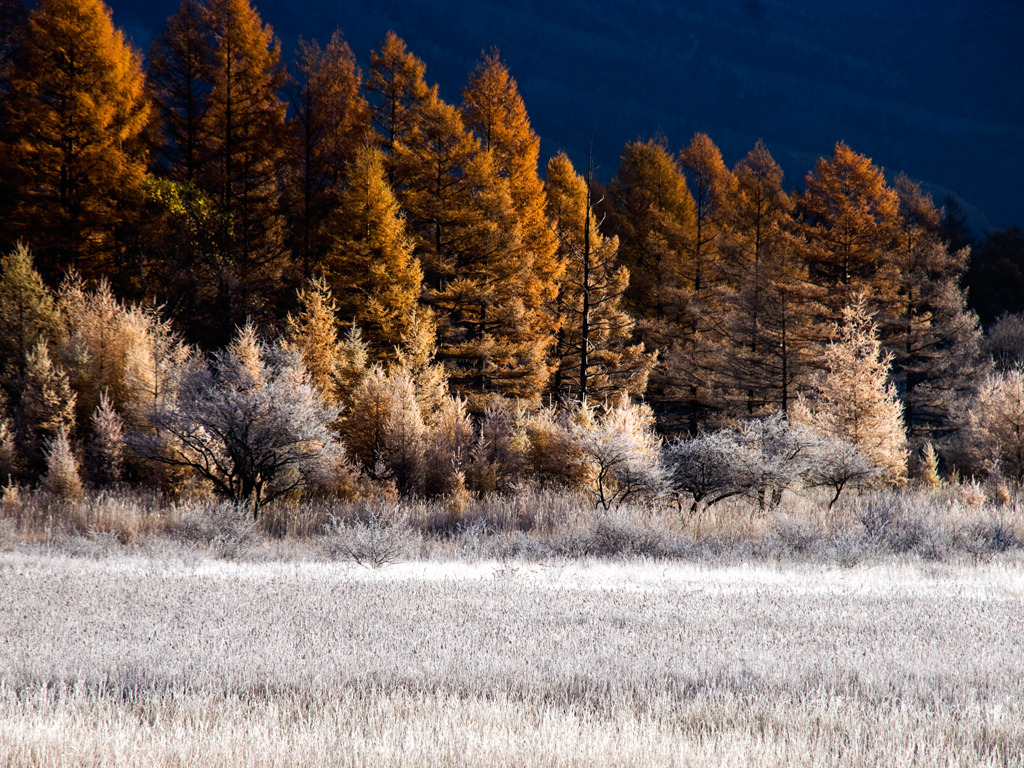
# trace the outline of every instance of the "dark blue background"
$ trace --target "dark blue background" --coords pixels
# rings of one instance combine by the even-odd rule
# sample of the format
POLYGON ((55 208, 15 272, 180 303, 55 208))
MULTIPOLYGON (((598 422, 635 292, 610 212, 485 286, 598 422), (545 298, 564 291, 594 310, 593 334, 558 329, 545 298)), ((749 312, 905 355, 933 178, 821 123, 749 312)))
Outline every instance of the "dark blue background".
MULTIPOLYGON (((788 187, 801 186, 805 172, 841 138, 894 175, 901 170, 925 184, 939 203, 949 191, 960 197, 976 231, 1024 223, 1024 3, 957 0, 894 3, 874 0, 837 4, 807 0, 755 0, 628 3, 609 0, 482 0, 470 4, 423 0, 261 0, 257 9, 282 40, 285 59, 290 59, 298 36, 326 41, 340 27, 363 66, 388 29, 394 29, 427 64, 428 81, 440 83, 443 97, 454 102, 481 51, 497 45, 519 84, 536 129, 543 136, 545 158, 561 147, 582 164, 592 137, 601 177, 613 175, 624 142, 663 133, 673 150, 687 144, 694 131, 705 131, 721 146, 727 164, 733 164, 761 137, 786 171, 788 187)), ((177 7, 177 0, 111 0, 115 20, 144 51, 151 35, 177 7)))

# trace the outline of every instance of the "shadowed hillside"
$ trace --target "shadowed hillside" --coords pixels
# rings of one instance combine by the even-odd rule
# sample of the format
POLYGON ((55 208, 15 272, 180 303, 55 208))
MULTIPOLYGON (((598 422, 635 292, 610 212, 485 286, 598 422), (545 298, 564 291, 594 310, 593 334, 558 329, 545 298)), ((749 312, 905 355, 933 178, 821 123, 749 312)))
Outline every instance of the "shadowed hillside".
MULTIPOLYGON (((428 65, 428 75, 453 100, 481 50, 497 45, 517 78, 548 155, 560 147, 582 158, 592 138, 602 177, 611 176, 624 141, 661 132, 679 147, 698 129, 712 135, 731 164, 762 137, 796 186, 815 160, 841 139, 893 172, 903 170, 926 185, 939 201, 950 191, 961 197, 976 229, 1003 227, 1024 220, 1024 196, 1015 183, 1024 173, 1024 85, 1014 74, 1022 65, 1017 42, 1024 27, 1024 9, 1012 2, 897 3, 865 2, 838 7, 800 0, 753 0, 711 5, 697 2, 633 4, 571 0, 554 4, 517 0, 445 5, 421 0, 332 3, 325 0, 264 0, 257 7, 281 38, 287 56, 300 36, 325 40, 340 26, 364 66, 369 52, 392 27, 428 65)), ((131 0, 113 0, 115 17, 144 48, 149 36, 176 7, 174 0, 141 6, 131 0)))

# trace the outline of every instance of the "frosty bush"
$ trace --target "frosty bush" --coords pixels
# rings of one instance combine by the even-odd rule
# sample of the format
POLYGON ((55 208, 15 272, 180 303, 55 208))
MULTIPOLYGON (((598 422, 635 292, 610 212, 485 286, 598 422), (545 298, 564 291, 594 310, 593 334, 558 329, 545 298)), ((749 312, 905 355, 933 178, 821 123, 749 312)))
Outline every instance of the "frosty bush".
POLYGON ((686 495, 691 498, 690 514, 694 514, 707 507, 724 500, 747 492, 754 484, 754 476, 745 455, 746 451, 734 430, 722 430, 714 432, 699 434, 691 439, 680 439, 669 444, 664 451, 671 489, 677 496, 686 495))
POLYGON ((1018 483, 1024 481, 1024 370, 1018 368, 991 376, 984 382, 970 411, 970 418, 974 440, 974 450, 980 457, 979 465, 990 471, 998 470, 1018 483))
POLYGON ((829 510, 833 507, 843 490, 849 486, 867 483, 879 477, 883 471, 859 447, 848 441, 838 438, 823 438, 815 445, 804 481, 809 487, 823 487, 831 490, 833 495, 829 503, 829 510))
POLYGON ((41 489, 54 498, 63 501, 80 501, 83 496, 83 488, 76 460, 66 431, 62 429, 48 444, 46 450, 47 470, 42 479, 41 489))
POLYGON ((225 351, 215 354, 210 362, 196 356, 180 373, 176 397, 153 410, 150 419, 155 432, 134 434, 134 449, 152 461, 189 468, 213 484, 219 495, 252 505, 254 519, 263 505, 299 488, 331 468, 341 447, 328 427, 338 415, 338 409, 326 407, 310 383, 298 354, 260 343, 248 326, 225 351))
POLYGON ((401 368, 389 374, 376 365, 353 392, 351 405, 342 423, 342 432, 346 445, 353 456, 376 482, 393 479, 402 493, 417 493, 421 487, 427 435, 427 429, 416 400, 415 383, 409 373, 401 368))
POLYGON ((654 497, 663 492, 666 486, 666 474, 661 462, 659 438, 653 433, 654 417, 648 405, 627 402, 606 409, 600 413, 594 423, 578 425, 576 430, 577 440, 591 468, 594 490, 599 504, 605 509, 637 497, 654 497))

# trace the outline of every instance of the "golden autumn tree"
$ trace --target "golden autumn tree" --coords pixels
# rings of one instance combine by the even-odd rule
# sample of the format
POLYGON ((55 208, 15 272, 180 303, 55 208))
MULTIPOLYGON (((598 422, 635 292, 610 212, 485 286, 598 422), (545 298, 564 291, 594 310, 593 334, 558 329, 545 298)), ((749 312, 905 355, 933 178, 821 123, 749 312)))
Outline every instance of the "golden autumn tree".
POLYGON ((479 409, 492 394, 538 399, 549 377, 545 354, 547 340, 539 321, 543 301, 506 179, 496 172, 494 158, 465 127, 460 112, 431 93, 420 109, 419 117, 408 136, 395 144, 394 167, 402 184, 397 188, 421 257, 428 299, 438 313, 438 358, 443 361, 453 389, 470 398, 470 408, 479 409))
POLYGON ((716 284, 718 277, 719 238, 732 184, 731 174, 723 162, 720 150, 706 134, 696 133, 686 148, 680 154, 680 162, 689 179, 695 205, 694 232, 689 244, 688 275, 696 301, 702 301, 707 290, 716 284))
POLYGON ((338 314, 343 320, 354 322, 361 328, 368 347, 375 362, 394 360, 398 348, 412 329, 417 312, 422 283, 422 271, 397 200, 386 178, 385 157, 380 150, 365 143, 357 152, 347 171, 348 185, 340 197, 339 204, 328 228, 334 234, 323 264, 323 272, 336 297, 338 314))
POLYGON ((629 306, 648 339, 665 346, 679 335, 678 326, 693 324, 686 317, 692 287, 684 284, 688 275, 686 260, 695 234, 695 204, 678 161, 671 155, 661 140, 629 142, 624 148, 619 167, 610 189, 612 208, 608 227, 620 237, 620 257, 630 272, 630 285, 626 295, 629 306))
POLYGON ((892 483, 902 483, 907 477, 906 439, 903 429, 902 409, 896 391, 889 378, 891 358, 884 352, 878 334, 878 328, 863 296, 856 296, 851 306, 844 308, 842 321, 836 325, 835 340, 824 349, 825 366, 808 398, 798 400, 791 411, 792 421, 809 426, 824 436, 847 440, 861 450, 882 472, 883 480, 892 483))
POLYGON ((280 61, 280 46, 269 26, 265 26, 248 0, 209 0, 207 8, 213 51, 212 85, 204 127, 205 150, 211 160, 198 183, 210 193, 223 216, 218 245, 220 264, 218 304, 225 334, 247 317, 271 319, 287 268, 279 183, 284 168, 285 106, 279 95, 284 83, 284 71, 280 61))
POLYGON ((289 123, 289 149, 286 203, 288 208, 290 250, 303 278, 308 279, 327 252, 330 236, 325 224, 336 209, 345 183, 344 171, 368 137, 370 130, 368 106, 361 90, 362 75, 351 50, 338 30, 324 49, 316 42, 300 41, 290 91, 293 115, 289 123))
POLYGON ((3 103, 4 145, 0 152, 5 161, 4 175, 13 179, 15 191, 8 226, 34 245, 41 270, 50 280, 72 266, 91 279, 121 267, 121 239, 129 212, 139 204, 147 154, 140 138, 151 109, 145 94, 140 55, 113 25, 108 7, 100 0, 42 0, 29 16, 20 54, 13 59, 7 96, 3 103))
POLYGON ((340 370, 344 357, 343 345, 340 339, 340 325, 337 315, 337 305, 325 280, 320 278, 311 280, 299 290, 296 313, 287 316, 284 335, 285 348, 299 352, 312 383, 326 404, 332 407, 340 405, 343 401, 342 384, 340 370))
POLYGON ((800 385, 806 383, 812 368, 809 360, 821 341, 815 333, 814 320, 820 313, 814 298, 819 294, 809 284, 802 245, 796 237, 792 201, 782 188, 783 172, 761 141, 734 168, 735 186, 726 210, 719 249, 721 282, 718 299, 723 318, 716 330, 716 361, 732 415, 751 415, 763 410, 786 412, 800 385))
MULTIPOLYGON (((637 334, 648 349, 658 351, 661 359, 670 361, 692 347, 694 320, 689 315, 694 294, 689 269, 690 252, 695 235, 695 205, 679 163, 661 140, 629 142, 623 150, 617 172, 610 186, 610 210, 606 230, 617 234, 620 241, 620 257, 631 275, 624 302, 637 322, 637 334)), ((662 423, 673 427, 681 415, 673 390, 679 375, 662 364, 652 371, 647 398, 656 405, 662 423)))
POLYGON ((646 353, 643 342, 631 344, 634 321, 622 307, 622 298, 629 284, 629 271, 618 261, 618 238, 605 238, 599 230, 591 199, 592 181, 577 174, 568 157, 561 152, 548 162, 547 177, 548 212, 559 240, 559 246, 567 265, 558 304, 562 320, 555 352, 555 391, 583 402, 590 400, 616 400, 623 396, 640 395, 645 391, 649 374, 658 353, 646 353))
POLYGON ((379 49, 370 53, 370 73, 366 83, 366 90, 371 94, 373 123, 382 136, 384 147, 389 155, 393 154, 396 142, 405 138, 412 129, 419 109, 432 91, 437 91, 428 87, 425 81, 425 63, 408 50, 405 43, 394 31, 389 31, 379 49))
POLYGON ((718 362, 715 358, 723 320, 722 308, 717 301, 722 278, 720 259, 721 236, 734 181, 723 161, 720 150, 707 135, 698 132, 680 153, 679 160, 692 192, 694 203, 694 219, 691 236, 687 239, 680 280, 681 288, 690 295, 685 319, 691 324, 682 342, 667 350, 664 361, 666 386, 677 406, 687 416, 687 428, 693 433, 723 408, 718 362))
POLYGON ((558 293, 558 285, 566 266, 559 258, 557 241, 547 219, 544 185, 538 173, 540 140, 533 129, 517 84, 495 50, 481 59, 463 91, 463 114, 466 125, 481 140, 483 148, 492 153, 495 173, 507 181, 520 228, 523 245, 531 262, 530 267, 539 300, 547 309, 537 314, 538 332, 553 336, 557 322, 553 309, 558 293))
POLYGON ((891 254, 896 242, 899 202, 896 194, 888 185, 881 170, 867 157, 857 153, 840 141, 831 157, 820 159, 806 178, 806 190, 796 198, 801 230, 809 246, 808 257, 814 282, 826 289, 827 321, 835 320, 856 296, 863 294, 870 305, 887 312, 894 304, 898 278, 891 254))

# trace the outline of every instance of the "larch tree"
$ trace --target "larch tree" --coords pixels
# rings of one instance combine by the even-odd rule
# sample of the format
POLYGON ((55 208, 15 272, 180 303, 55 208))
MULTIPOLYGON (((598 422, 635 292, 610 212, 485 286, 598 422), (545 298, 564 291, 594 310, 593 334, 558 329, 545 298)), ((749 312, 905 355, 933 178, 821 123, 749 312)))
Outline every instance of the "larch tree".
POLYGON ((438 353, 455 391, 469 398, 471 410, 478 410, 492 394, 538 399, 548 380, 543 327, 538 328, 541 299, 507 181, 496 172, 494 158, 464 126, 460 111, 431 94, 420 110, 419 119, 406 139, 396 143, 394 163, 398 178, 403 180, 399 193, 421 257, 428 299, 438 314, 438 353))
POLYGON ((89 478, 94 486, 100 488, 114 485, 122 479, 125 462, 125 424, 104 392, 90 419, 90 437, 87 444, 85 463, 89 478))
POLYGON ((75 456, 66 430, 62 429, 47 443, 45 453, 46 471, 40 480, 40 488, 51 497, 60 501, 77 502, 83 498, 84 490, 79 470, 78 462, 75 456))
POLYGON ((531 281, 531 289, 536 295, 531 319, 537 326, 537 333, 547 335, 547 341, 538 338, 536 344, 551 346, 558 321, 552 310, 557 300, 558 284, 566 267, 558 255, 558 244, 547 218, 544 186, 539 174, 540 139, 533 129, 517 84, 495 50, 481 59, 463 91, 463 113, 465 124, 481 141, 484 150, 492 153, 495 173, 507 180, 521 235, 522 243, 530 262, 524 269, 524 277, 531 281))
POLYGON ((618 235, 620 242, 620 256, 630 273, 630 284, 625 297, 649 345, 665 349, 693 324, 687 317, 692 286, 683 286, 687 273, 685 260, 695 232, 695 204, 679 164, 662 141, 631 142, 625 146, 617 173, 610 187, 611 205, 609 229, 618 235))
POLYGON ((688 429, 694 433, 700 424, 724 405, 719 398, 718 362, 715 358, 715 337, 721 333, 722 311, 716 300, 716 289, 721 283, 720 247, 722 230, 734 182, 732 175, 723 162, 720 150, 706 134, 698 133, 680 154, 680 163, 693 193, 695 216, 692 236, 688 239, 682 286, 692 292, 687 316, 691 323, 688 343, 675 347, 665 361, 676 396, 688 413, 688 429))
POLYGON ((371 52, 369 76, 366 83, 366 89, 371 95, 372 120, 382 138, 385 151, 392 156, 397 142, 404 139, 413 128, 420 108, 432 92, 436 97, 436 88, 429 88, 424 80, 426 68, 423 61, 407 50, 405 42, 390 30, 378 50, 371 52))
POLYGON ((982 334, 977 316, 967 308, 966 298, 960 286, 966 273, 969 249, 951 251, 941 236, 941 215, 929 196, 922 192, 918 185, 902 174, 895 179, 894 188, 899 201, 898 242, 892 253, 898 276, 895 305, 889 314, 885 335, 888 349, 893 357, 893 378, 901 395, 908 434, 917 442, 943 437, 960 425, 966 402, 985 373, 982 357, 982 334))
POLYGON ((735 186, 724 215, 720 248, 720 283, 717 302, 722 308, 722 321, 714 330, 718 365, 731 413, 750 416, 764 409, 786 411, 800 383, 806 383, 810 372, 809 356, 817 347, 813 325, 815 292, 808 283, 801 245, 796 236, 792 216, 793 204, 782 188, 783 172, 761 141, 734 168, 735 186))
POLYGON ((618 238, 605 238, 600 232, 591 197, 592 182, 576 173, 569 158, 561 152, 549 161, 547 179, 548 210, 567 267, 559 299, 559 309, 562 319, 555 354, 554 390, 586 404, 588 400, 616 400, 622 396, 639 395, 646 390, 649 373, 656 360, 656 353, 646 353, 643 342, 631 343, 634 321, 622 307, 622 298, 629 284, 629 272, 618 260, 618 238))
POLYGON ((428 432, 415 396, 415 386, 407 372, 401 370, 389 375, 379 366, 374 366, 353 394, 353 403, 342 423, 341 431, 347 446, 353 457, 374 481, 394 480, 401 492, 412 493, 419 489, 428 432))
POLYGON ((326 224, 336 209, 346 181, 344 172, 368 137, 370 130, 369 109, 361 90, 362 75, 351 50, 340 31, 336 31, 325 49, 315 42, 300 41, 290 88, 293 115, 289 123, 289 168, 287 190, 287 205, 289 213, 289 239, 292 253, 303 279, 310 279, 328 250, 330 237, 326 224))
POLYGON ((20 242, 12 251, 0 260, 0 333, 0 390, 13 405, 20 398, 20 381, 25 371, 27 356, 41 339, 47 346, 55 348, 61 336, 60 318, 53 296, 34 267, 28 248, 20 242))
POLYGON ((210 0, 207 7, 213 50, 213 73, 204 133, 205 149, 212 161, 198 183, 211 194, 222 215, 218 246, 220 265, 217 303, 222 333, 250 317, 266 321, 273 318, 275 302, 288 275, 279 182, 284 170, 285 122, 286 105, 279 96, 284 84, 284 71, 280 61, 280 44, 247 0, 210 0))
POLYGON ((149 306, 135 306, 130 308, 123 320, 127 333, 131 339, 125 373, 126 388, 130 395, 119 410, 120 415, 134 428, 147 428, 149 415, 174 397, 177 373, 186 363, 193 351, 173 328, 172 323, 161 315, 160 308, 149 306))
POLYGON ((683 171, 687 174, 692 190, 695 207, 694 233, 689 243, 688 275, 696 300, 702 301, 704 292, 716 284, 717 278, 719 236, 732 184, 731 174, 723 162, 720 150, 705 133, 694 134, 690 144, 679 154, 683 171))
POLYGON ((8 225, 35 246, 41 271, 52 280, 72 266, 89 278, 113 274, 123 266, 121 240, 130 211, 138 208, 147 155, 141 137, 150 113, 139 54, 113 25, 108 7, 100 0, 42 0, 30 14, 20 54, 13 61, 8 95, 3 101, 4 147, 0 148, 0 156, 7 159, 3 174, 12 178, 16 189, 8 225))
POLYGON ((320 277, 310 281, 299 291, 296 312, 287 317, 283 336, 285 348, 300 354, 311 381, 326 404, 331 407, 341 405, 344 399, 340 371, 344 356, 340 334, 340 325, 337 315, 337 304, 326 281, 320 277))
MULTIPOLYGON (((608 231, 616 233, 620 242, 620 257, 631 275, 624 301, 637 322, 637 333, 648 349, 657 350, 663 360, 693 344, 693 319, 689 317, 693 293, 687 270, 689 249, 695 233, 695 205, 678 162, 661 140, 632 141, 624 147, 617 173, 611 184, 608 231)), ((669 392, 672 383, 664 366, 657 366, 652 372, 647 398, 656 405, 663 423, 673 423, 679 419, 678 409, 669 392)))
POLYGON ((890 357, 883 352, 876 325, 863 296, 857 296, 853 304, 844 309, 842 322, 836 329, 837 338, 824 350, 826 370, 821 374, 811 397, 797 401, 790 412, 794 423, 809 426, 823 436, 847 441, 863 452, 882 472, 883 479, 891 484, 904 481, 907 473, 907 457, 902 408, 895 388, 889 380, 890 357))
POLYGON ((36 478, 45 469, 47 445, 62 432, 70 433, 75 427, 75 395, 64 370, 53 362, 45 342, 41 338, 27 355, 25 367, 21 380, 21 396, 14 409, 15 433, 15 443, 28 478, 36 478))
POLYGON ((368 144, 359 148, 347 170, 348 184, 340 196, 337 209, 330 223, 332 238, 323 263, 324 275, 336 298, 339 318, 359 325, 374 361, 391 361, 410 329, 419 307, 423 276, 419 260, 414 253, 414 242, 407 232, 405 220, 394 193, 388 183, 384 153, 368 144))
POLYGON ((150 44, 147 72, 147 82, 156 112, 154 143, 158 146, 163 171, 176 181, 193 182, 209 161, 205 139, 206 120, 214 68, 213 51, 207 14, 200 0, 183 0, 176 13, 168 17, 165 27, 150 44))
POLYGON ((863 294, 871 305, 883 312, 883 324, 894 303, 898 278, 891 254, 896 244, 899 203, 896 193, 888 186, 881 170, 868 157, 858 154, 841 142, 836 145, 832 158, 821 158, 806 178, 806 190, 795 197, 802 233, 807 241, 812 280, 827 290, 825 304, 830 316, 822 319, 828 322, 838 318, 856 296, 863 294))
POLYGON ((76 423, 86 425, 105 394, 115 408, 123 409, 127 407, 131 398, 127 374, 133 344, 137 342, 133 326, 127 323, 129 311, 114 295, 108 282, 102 279, 94 289, 87 289, 77 275, 72 274, 63 283, 58 294, 57 304, 64 328, 59 360, 68 374, 70 383, 76 394, 77 411, 76 423))
POLYGON ((1015 369, 1007 372, 992 374, 982 381, 977 396, 971 404, 969 414, 970 435, 972 452, 978 455, 977 466, 991 473, 1010 478, 1019 484, 1024 482, 1024 369, 1015 369))

